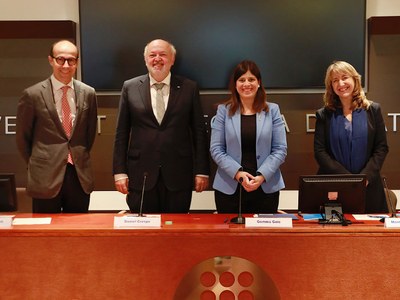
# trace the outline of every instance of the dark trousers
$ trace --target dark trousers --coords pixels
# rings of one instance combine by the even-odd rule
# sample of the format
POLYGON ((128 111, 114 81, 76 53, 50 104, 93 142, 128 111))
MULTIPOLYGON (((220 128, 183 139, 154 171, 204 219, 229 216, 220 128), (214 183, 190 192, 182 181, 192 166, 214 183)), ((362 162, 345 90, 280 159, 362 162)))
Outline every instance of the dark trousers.
MULTIPOLYGON (((166 187, 160 172, 156 185, 150 190, 146 190, 144 193, 142 209, 142 213, 188 213, 190 208, 192 193, 192 189, 185 190, 171 191, 166 187)), ((142 194, 142 190, 130 190, 127 199, 127 203, 132 213, 140 213, 140 207, 142 194)))
POLYGON ((68 163, 62 187, 59 193, 55 198, 48 199, 44 199, 32 198, 32 209, 33 213, 87 213, 88 211, 90 199, 90 194, 86 194, 83 190, 80 183, 74 166, 68 163))
MULTIPOLYGON (((251 192, 247 192, 242 188, 242 192, 241 209, 242 213, 276 213, 278 208, 279 202, 279 191, 272 193, 264 193, 261 187, 255 191, 251 192)), ((219 213, 238 213, 239 209, 240 187, 238 184, 238 187, 234 194, 231 195, 225 194, 219 191, 215 191, 215 201, 218 214, 219 213)))

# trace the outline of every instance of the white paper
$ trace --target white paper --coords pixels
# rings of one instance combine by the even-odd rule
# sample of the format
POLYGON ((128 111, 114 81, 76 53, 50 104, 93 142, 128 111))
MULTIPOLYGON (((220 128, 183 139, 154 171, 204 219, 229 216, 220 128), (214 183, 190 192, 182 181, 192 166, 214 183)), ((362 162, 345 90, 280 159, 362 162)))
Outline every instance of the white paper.
POLYGON ((36 225, 51 224, 51 217, 46 217, 48 218, 15 218, 13 221, 13 225, 36 225))
POLYGON ((389 217, 388 215, 384 214, 353 214, 354 219, 358 221, 370 221, 372 220, 379 221, 380 219, 389 217))

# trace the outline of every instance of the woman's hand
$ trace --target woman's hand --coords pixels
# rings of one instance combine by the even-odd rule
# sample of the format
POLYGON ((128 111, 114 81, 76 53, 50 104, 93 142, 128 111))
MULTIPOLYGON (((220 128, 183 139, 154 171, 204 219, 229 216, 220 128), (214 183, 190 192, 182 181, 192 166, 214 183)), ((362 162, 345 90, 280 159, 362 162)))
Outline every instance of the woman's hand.
POLYGON ((261 175, 254 176, 247 172, 243 171, 238 171, 236 175, 235 174, 235 179, 240 183, 241 181, 242 186, 247 192, 251 192, 257 190, 261 184, 265 181, 264 177, 261 175))

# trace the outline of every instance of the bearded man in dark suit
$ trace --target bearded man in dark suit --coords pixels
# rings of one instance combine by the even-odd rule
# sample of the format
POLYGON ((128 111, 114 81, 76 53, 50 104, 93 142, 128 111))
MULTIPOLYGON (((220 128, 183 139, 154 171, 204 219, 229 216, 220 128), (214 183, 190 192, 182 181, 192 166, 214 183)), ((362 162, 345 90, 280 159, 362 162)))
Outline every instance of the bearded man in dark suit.
POLYGON ((146 45, 144 52, 144 58, 149 73, 129 80, 124 83, 121 95, 114 147, 113 168, 116 190, 127 195, 127 203, 131 211, 136 212, 140 211, 142 185, 146 180, 143 206, 143 213, 187 213, 190 208, 193 187, 198 192, 204 191, 208 186, 209 165, 208 144, 203 114, 199 99, 199 90, 195 82, 181 76, 171 75, 170 71, 175 61, 176 51, 174 46, 165 40, 157 39, 146 45))

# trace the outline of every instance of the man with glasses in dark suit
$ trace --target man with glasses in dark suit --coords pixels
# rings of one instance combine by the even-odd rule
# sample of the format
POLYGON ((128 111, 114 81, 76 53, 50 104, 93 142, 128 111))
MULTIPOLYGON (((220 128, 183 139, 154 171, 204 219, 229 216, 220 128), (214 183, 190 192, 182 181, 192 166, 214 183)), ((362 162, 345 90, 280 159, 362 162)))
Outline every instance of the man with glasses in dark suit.
POLYGON ((76 72, 79 55, 76 45, 66 40, 61 40, 52 45, 48 59, 53 71, 52 75, 47 79, 24 90, 18 104, 17 117, 17 129, 16 138, 18 148, 28 167, 27 186, 27 192, 32 198, 32 209, 34 213, 57 213, 61 212, 74 213, 88 212, 90 196, 94 186, 89 152, 93 145, 96 133, 97 117, 97 102, 95 90, 91 87, 73 78, 76 72))

